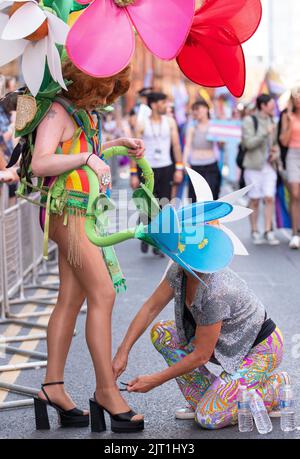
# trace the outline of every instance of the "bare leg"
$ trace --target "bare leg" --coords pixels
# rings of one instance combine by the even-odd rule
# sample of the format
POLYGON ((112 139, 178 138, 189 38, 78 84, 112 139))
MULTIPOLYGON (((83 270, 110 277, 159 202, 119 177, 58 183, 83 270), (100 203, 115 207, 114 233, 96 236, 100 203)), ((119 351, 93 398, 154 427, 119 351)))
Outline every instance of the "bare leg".
POLYGON ((251 199, 250 202, 249 206, 253 211, 251 215, 250 216, 251 231, 253 232, 257 232, 258 230, 257 226, 258 218, 259 203, 259 199, 251 199))
MULTIPOLYGON (((88 307, 86 325, 86 336, 87 342, 92 358, 95 370, 96 380, 96 395, 97 401, 114 414, 129 411, 129 407, 125 400, 122 398, 115 381, 112 368, 111 329, 111 323, 112 311, 115 299, 115 292, 110 277, 103 259, 100 250, 91 243, 87 238, 84 231, 84 219, 81 220, 81 229, 80 248, 82 256, 82 267, 70 267, 74 277, 82 292, 86 293, 88 307)), ((60 222, 55 231, 55 240, 58 244, 60 253, 67 259, 67 228, 60 222)), ((61 323, 62 330, 65 330, 63 321, 61 323)), ((55 331, 54 339, 56 339, 56 333, 53 326, 53 335, 55 331)), ((140 419, 139 416, 132 420, 140 419)))
MULTIPOLYGON (((86 295, 73 272, 66 258, 60 250, 59 255, 59 269, 60 285, 58 299, 49 321, 47 333, 48 364, 45 379, 45 383, 49 382, 64 381, 64 370, 67 357, 72 339, 77 317, 86 295)), ((66 410, 74 408, 75 405, 66 392, 63 385, 48 386, 46 391, 51 400, 66 410)), ((40 391, 39 396, 45 400, 44 394, 40 391)))
POLYGON ((265 232, 271 231, 273 226, 273 222, 274 206, 274 199, 270 197, 265 197, 264 201, 265 203, 265 232))
POLYGON ((293 235, 296 235, 298 231, 299 227, 300 213, 300 185, 297 183, 290 183, 289 186, 291 198, 291 206, 290 204, 291 211, 292 223, 293 235))

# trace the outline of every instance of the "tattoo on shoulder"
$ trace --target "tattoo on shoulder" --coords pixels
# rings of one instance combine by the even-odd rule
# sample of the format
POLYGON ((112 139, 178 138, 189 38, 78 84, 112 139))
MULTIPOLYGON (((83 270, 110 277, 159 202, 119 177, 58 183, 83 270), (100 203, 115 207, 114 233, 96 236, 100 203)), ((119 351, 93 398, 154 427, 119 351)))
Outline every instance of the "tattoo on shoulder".
POLYGON ((56 115, 57 113, 52 107, 47 114, 47 118, 50 119, 54 118, 56 115))

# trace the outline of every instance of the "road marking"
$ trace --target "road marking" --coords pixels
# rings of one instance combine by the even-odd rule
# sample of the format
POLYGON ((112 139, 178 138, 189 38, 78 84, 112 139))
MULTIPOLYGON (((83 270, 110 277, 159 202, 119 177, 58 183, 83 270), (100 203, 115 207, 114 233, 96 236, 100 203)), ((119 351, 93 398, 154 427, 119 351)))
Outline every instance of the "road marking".
MULTIPOLYGON (((21 373, 22 369, 17 371, 12 371, 4 372, 0 373, 1 381, 12 384, 14 384, 21 373)), ((22 326, 11 324, 6 329, 2 335, 8 337, 17 335, 22 330, 22 326)), ((24 363, 30 360, 30 356, 22 356, 18 354, 14 354, 11 358, 8 364, 13 364, 24 363)), ((24 350, 35 350, 39 343, 39 340, 32 341, 26 341, 22 343, 19 347, 24 350)), ((38 306, 31 303, 26 305, 21 309, 20 313, 24 313, 37 312, 38 306)), ((0 403, 4 401, 10 393, 5 390, 0 390, 0 403)), ((42 316, 37 320, 37 324, 47 324, 50 317, 42 316)), ((33 297, 45 295, 45 289, 37 289, 33 297)), ((53 308, 45 306, 45 310, 49 310, 51 312, 53 308)), ((35 327, 33 327, 29 330, 29 334, 35 330, 35 327)))

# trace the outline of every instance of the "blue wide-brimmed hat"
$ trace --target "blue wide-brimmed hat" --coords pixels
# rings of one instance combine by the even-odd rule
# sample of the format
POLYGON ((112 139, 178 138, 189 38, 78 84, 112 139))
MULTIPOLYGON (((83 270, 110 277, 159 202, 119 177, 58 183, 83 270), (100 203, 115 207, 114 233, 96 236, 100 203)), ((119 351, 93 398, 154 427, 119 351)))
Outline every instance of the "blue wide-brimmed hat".
POLYGON ((210 187, 202 176, 191 169, 187 169, 195 190, 197 202, 177 210, 169 205, 163 208, 147 227, 140 225, 136 233, 136 237, 157 248, 186 270, 198 278, 196 272, 209 273, 219 271, 230 264, 235 254, 240 255, 248 255, 246 248, 234 233, 223 224, 244 218, 252 212, 250 209, 233 204, 249 191, 249 186, 243 189, 226 196, 214 202, 210 187))

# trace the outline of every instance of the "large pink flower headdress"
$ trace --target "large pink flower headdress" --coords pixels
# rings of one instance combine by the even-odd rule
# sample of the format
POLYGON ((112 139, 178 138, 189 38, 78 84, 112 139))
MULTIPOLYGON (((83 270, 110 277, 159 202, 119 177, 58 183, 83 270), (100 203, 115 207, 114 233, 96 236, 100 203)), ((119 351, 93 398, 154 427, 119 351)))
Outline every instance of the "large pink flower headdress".
POLYGON ((174 59, 180 51, 186 40, 193 20, 195 8, 195 0, 92 0, 76 0, 83 5, 91 3, 83 12, 71 29, 68 36, 66 45, 68 54, 73 63, 84 72, 95 77, 106 77, 116 74, 127 66, 133 55, 135 48, 134 26, 147 48, 156 56, 161 59, 168 60, 174 59))
POLYGON ((203 6, 196 11, 193 23, 186 43, 177 58, 179 66, 184 74, 192 81, 203 86, 212 87, 218 87, 226 85, 234 96, 239 97, 243 94, 245 83, 245 59, 241 44, 250 39, 256 31, 260 23, 262 15, 261 0, 206 0, 203 6))

